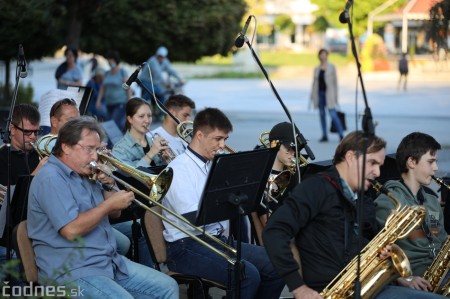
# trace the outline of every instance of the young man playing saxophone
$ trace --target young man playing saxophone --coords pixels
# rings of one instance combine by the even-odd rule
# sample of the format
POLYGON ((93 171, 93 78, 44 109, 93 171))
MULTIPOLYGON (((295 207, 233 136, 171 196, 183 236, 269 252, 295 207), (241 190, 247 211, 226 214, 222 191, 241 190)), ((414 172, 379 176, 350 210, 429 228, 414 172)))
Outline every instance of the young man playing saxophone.
MULTIPOLYGON (((396 241, 408 257, 412 268, 413 276, 409 281, 403 278, 397 279, 398 284, 410 288, 427 291, 431 289, 430 282, 421 277, 431 264, 448 237, 444 227, 444 218, 437 195, 431 189, 425 186, 430 184, 433 176, 438 169, 437 162, 438 152, 441 148, 440 144, 431 136, 420 132, 414 132, 404 137, 396 150, 396 163, 401 176, 400 180, 393 180, 386 182, 385 186, 400 202, 402 206, 423 205, 426 209, 426 217, 424 222, 406 238, 396 241)), ((375 200, 377 220, 383 226, 393 206, 392 202, 383 193, 375 200)))

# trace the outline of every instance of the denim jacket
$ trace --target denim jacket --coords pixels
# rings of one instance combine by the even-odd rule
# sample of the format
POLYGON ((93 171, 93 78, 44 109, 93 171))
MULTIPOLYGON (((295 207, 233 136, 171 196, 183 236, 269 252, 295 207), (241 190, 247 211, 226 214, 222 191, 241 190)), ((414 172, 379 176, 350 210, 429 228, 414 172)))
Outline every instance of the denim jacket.
MULTIPOLYGON (((129 131, 127 131, 123 138, 118 141, 114 146, 112 150, 113 156, 125 163, 131 166, 136 168, 140 166, 145 167, 149 167, 151 166, 145 158, 144 150, 142 146, 134 140, 129 131)), ((164 164, 164 162, 159 155, 155 155, 153 161, 156 166, 164 164)), ((146 136, 148 144, 151 148, 153 142, 148 136, 146 136)))

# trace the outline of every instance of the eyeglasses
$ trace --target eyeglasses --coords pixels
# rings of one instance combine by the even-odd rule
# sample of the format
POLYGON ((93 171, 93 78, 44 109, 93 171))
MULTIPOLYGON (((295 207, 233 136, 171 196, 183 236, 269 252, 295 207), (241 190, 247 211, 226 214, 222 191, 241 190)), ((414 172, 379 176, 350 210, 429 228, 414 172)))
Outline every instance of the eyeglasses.
POLYGON ((50 112, 50 116, 55 116, 58 110, 63 106, 77 106, 77 104, 75 100, 69 98, 65 98, 56 102, 55 102, 51 108, 50 112))
POLYGON ((23 135, 27 136, 31 136, 34 132, 35 137, 36 136, 41 133, 41 130, 40 129, 36 130, 32 130, 24 129, 20 127, 15 124, 13 124, 14 127, 19 130, 23 133, 23 135))
POLYGON ((101 149, 101 147, 97 148, 98 147, 88 146, 84 146, 78 143, 75 145, 79 145, 87 154, 91 155, 96 152, 97 152, 97 150, 101 149))

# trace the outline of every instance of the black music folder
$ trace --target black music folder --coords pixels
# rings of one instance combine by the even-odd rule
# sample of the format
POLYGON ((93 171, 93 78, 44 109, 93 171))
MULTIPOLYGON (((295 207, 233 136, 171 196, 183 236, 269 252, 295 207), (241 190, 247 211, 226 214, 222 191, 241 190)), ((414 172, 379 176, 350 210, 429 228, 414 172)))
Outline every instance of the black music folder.
POLYGON ((229 154, 217 155, 213 160, 199 205, 198 211, 189 213, 182 215, 195 225, 199 226, 230 219, 235 219, 238 214, 236 213, 237 205, 242 210, 240 214, 247 214, 254 210, 260 199, 263 193, 275 159, 278 148, 262 149, 229 154))

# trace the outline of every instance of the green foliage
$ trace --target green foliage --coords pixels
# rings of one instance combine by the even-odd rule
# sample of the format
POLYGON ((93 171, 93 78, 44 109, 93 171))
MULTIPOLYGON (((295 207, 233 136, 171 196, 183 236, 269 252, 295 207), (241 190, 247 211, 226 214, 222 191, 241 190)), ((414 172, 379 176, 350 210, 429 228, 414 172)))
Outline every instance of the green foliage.
MULTIPOLYGON (((34 91, 32 86, 30 82, 25 86, 19 83, 19 86, 17 94, 16 104, 23 103, 27 103, 31 104, 32 103, 34 91)), ((0 94, 0 106, 4 107, 9 106, 11 102, 13 97, 14 87, 10 83, 9 88, 9 93, 8 97, 5 97, 3 93, 0 94)), ((4 92, 4 85, 0 83, 0 91, 4 92)))
POLYGON ((385 70, 389 69, 389 64, 387 58, 387 50, 384 43, 383 39, 378 34, 374 34, 367 39, 362 49, 361 54, 361 62, 362 66, 361 71, 370 71, 385 70))
POLYGON ((436 44, 437 47, 442 47, 447 48, 448 31, 450 20, 450 0, 443 0, 438 2, 431 8, 430 12, 431 22, 429 30, 430 35, 432 39, 436 44))
MULTIPOLYGON (((386 0, 372 0, 370 1, 355 1, 351 10, 350 11, 350 19, 352 20, 354 36, 358 37, 360 36, 367 30, 367 24, 368 14, 376 8, 384 3, 386 0)), ((347 27, 347 24, 341 24, 339 21, 339 16, 345 6, 345 2, 324 0, 311 0, 311 2, 319 6, 319 9, 314 13, 318 17, 322 16, 329 21, 331 27, 340 28, 347 27)), ((387 13, 394 10, 403 4, 407 2, 407 0, 399 0, 382 13, 387 13)))
POLYGON ((103 1, 93 18, 85 20, 81 43, 81 48, 86 51, 104 54, 107 49, 115 49, 120 52, 122 59, 130 63, 140 63, 152 55, 161 44, 169 49, 169 59, 176 61, 195 61, 203 56, 216 54, 227 55, 231 48, 236 35, 240 30, 240 22, 245 12, 246 5, 244 0, 199 0, 195 1, 163 0, 146 1, 138 0, 103 1))
POLYGON ((319 32, 325 32, 327 28, 331 27, 330 26, 330 24, 327 19, 323 16, 318 16, 314 22, 313 25, 314 31, 319 32))
POLYGON ((18 54, 18 44, 23 44, 25 55, 28 60, 39 59, 53 52, 62 44, 61 35, 58 35, 58 28, 60 28, 65 20, 60 17, 65 9, 54 0, 2 0, 0 3, 0 41, 0 60, 4 61, 15 60, 18 54))
POLYGON ((279 15, 275 18, 274 22, 275 28, 277 31, 282 31, 290 33, 288 34, 293 34, 295 31, 295 25, 290 16, 288 15, 279 15))

